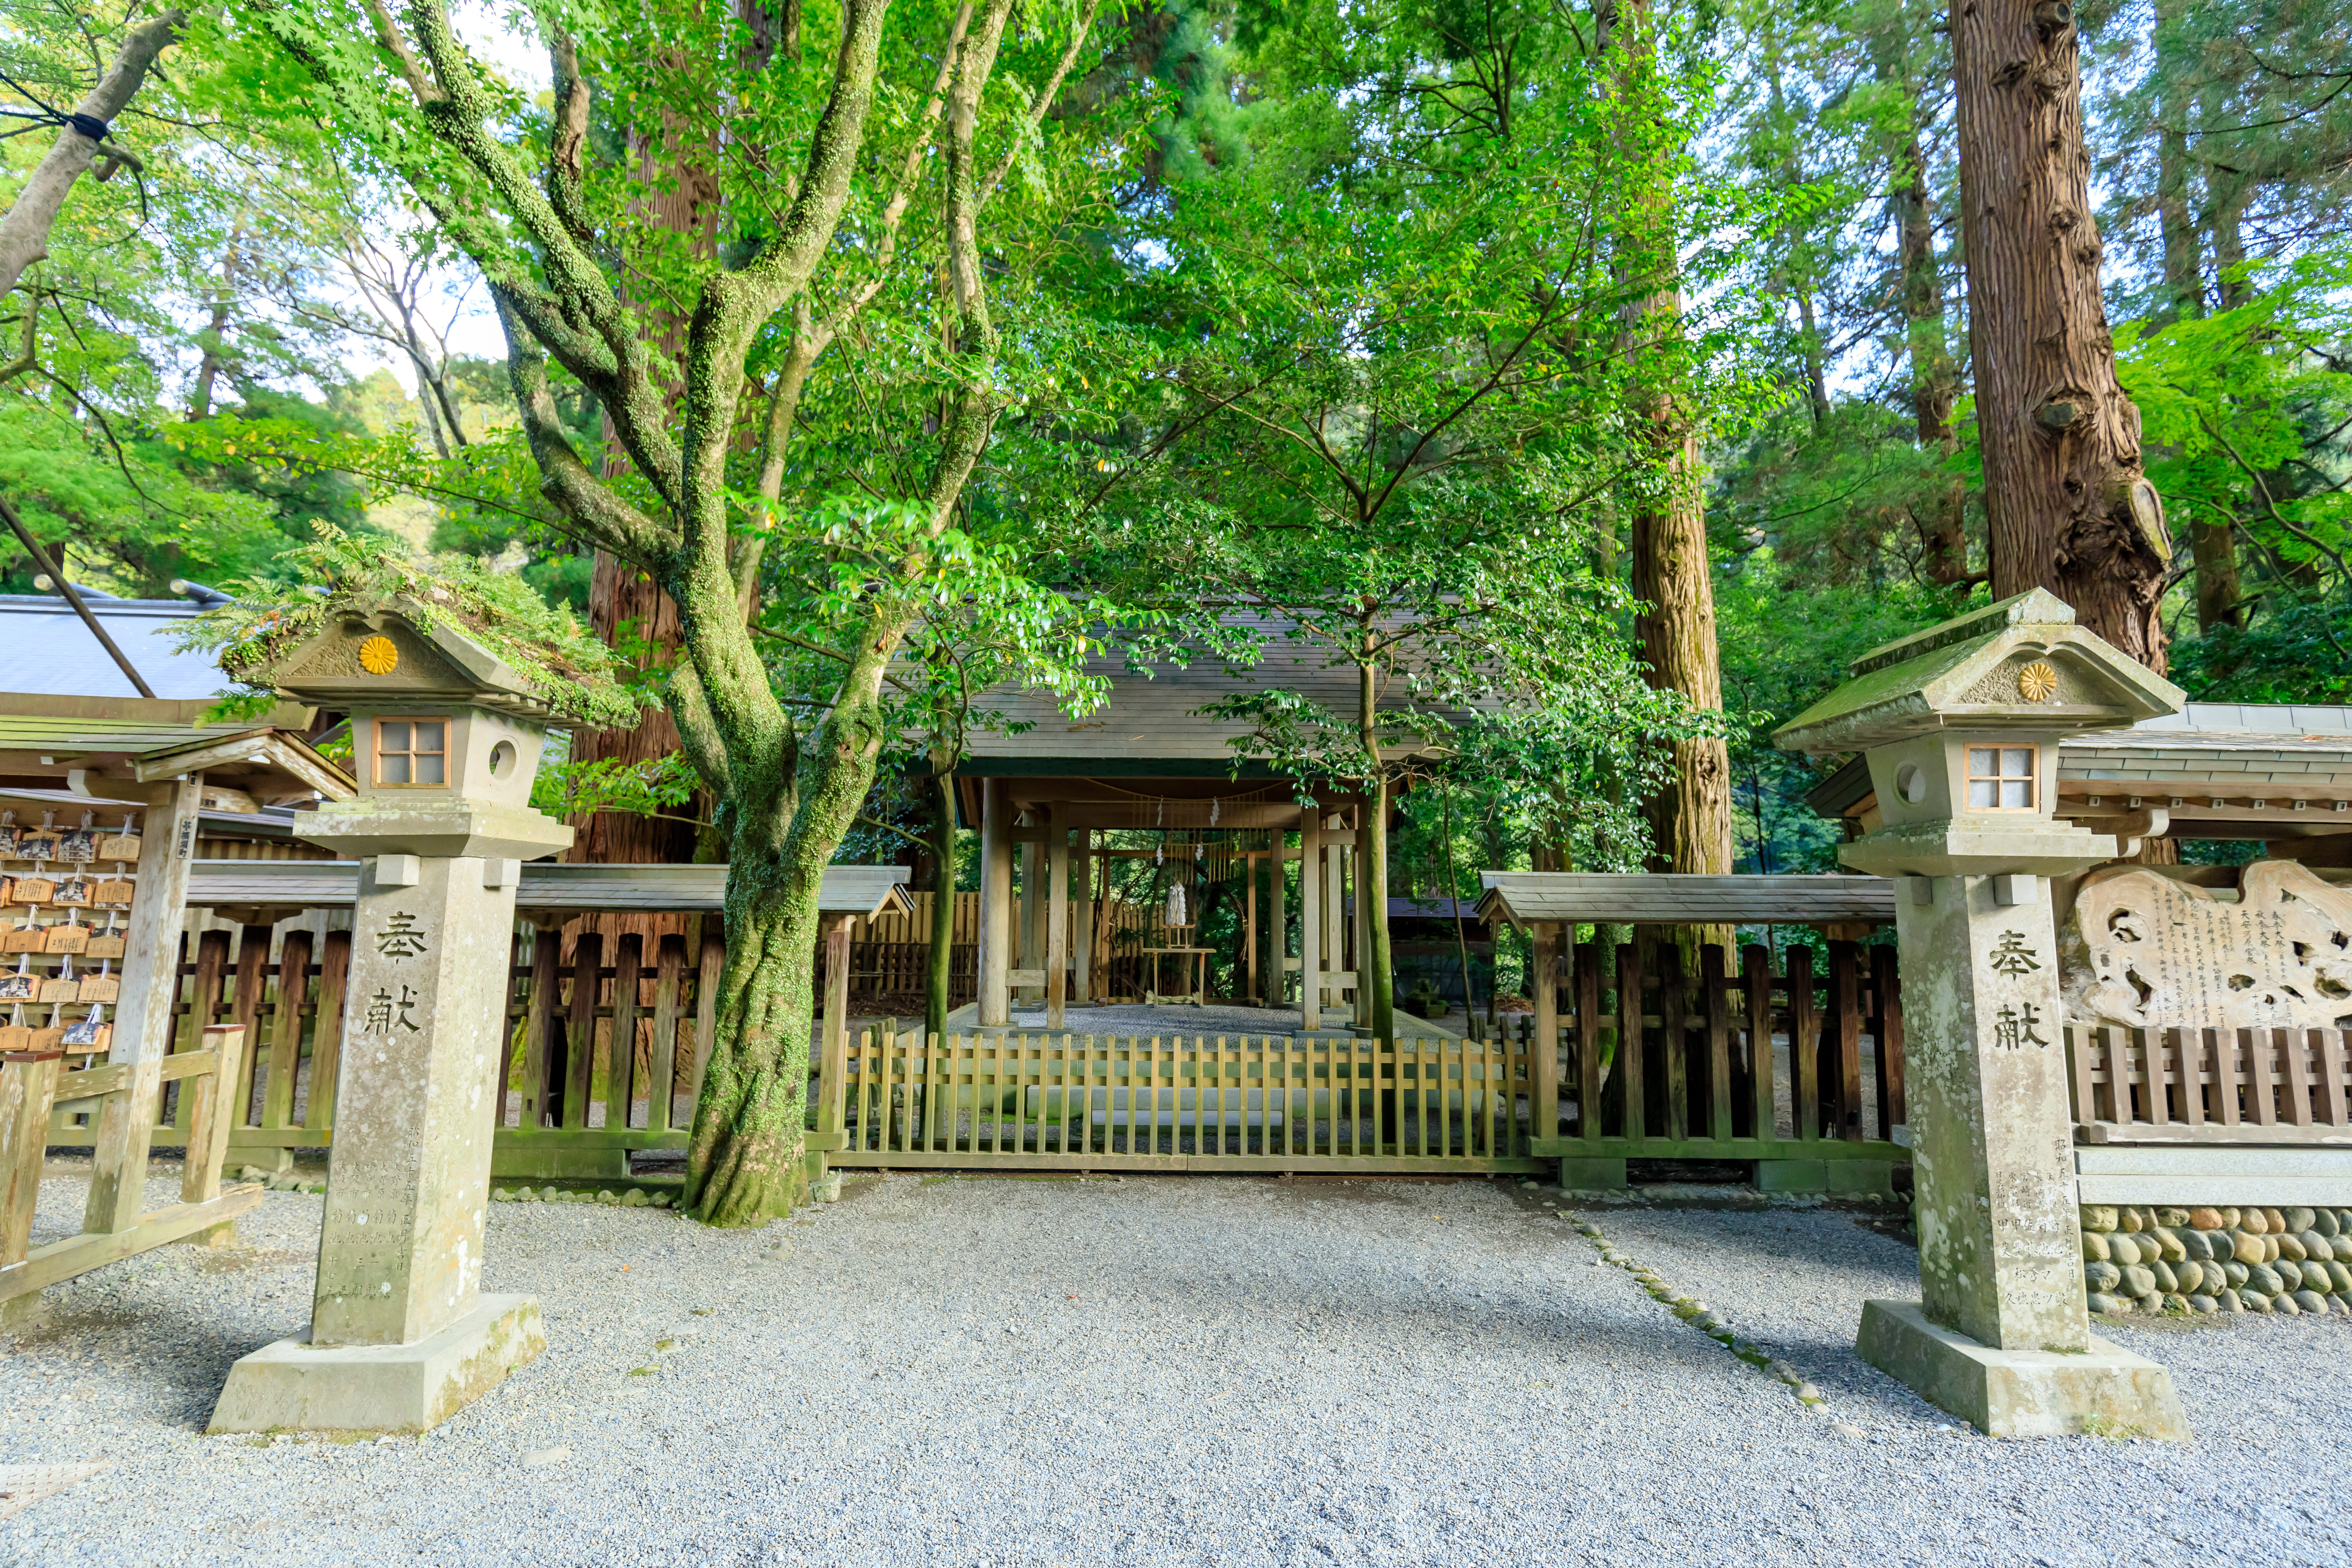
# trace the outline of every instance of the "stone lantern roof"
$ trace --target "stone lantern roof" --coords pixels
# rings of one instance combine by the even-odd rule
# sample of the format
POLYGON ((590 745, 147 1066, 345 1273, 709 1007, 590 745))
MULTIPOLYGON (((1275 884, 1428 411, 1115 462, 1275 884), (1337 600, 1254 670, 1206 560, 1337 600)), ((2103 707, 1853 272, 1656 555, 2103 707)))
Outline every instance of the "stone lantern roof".
POLYGON ((339 615, 323 629, 275 660, 263 678, 294 700, 333 709, 393 705, 469 705, 544 723, 555 715, 552 706, 509 661, 427 606, 396 599, 370 607, 353 606, 339 615))
POLYGON ((2187 694, 2076 624, 2074 610, 2045 589, 2036 588, 1873 650, 1851 664, 1851 679, 1774 733, 1779 748, 1817 754, 1853 752, 1953 730, 2074 733, 2118 729, 2181 710, 2187 694))

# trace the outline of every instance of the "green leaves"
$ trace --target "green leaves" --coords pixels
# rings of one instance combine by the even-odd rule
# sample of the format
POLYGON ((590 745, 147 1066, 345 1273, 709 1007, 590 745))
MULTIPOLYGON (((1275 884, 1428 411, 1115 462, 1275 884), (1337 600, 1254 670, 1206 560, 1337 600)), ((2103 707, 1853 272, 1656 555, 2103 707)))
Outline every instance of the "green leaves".
POLYGON ((507 661, 560 720, 595 726, 627 728, 635 723, 643 705, 616 678, 613 651, 587 633, 566 608, 552 607, 520 577, 498 572, 467 556, 419 557, 402 541, 347 534, 321 522, 315 542, 287 552, 285 563, 291 584, 249 579, 233 584, 234 602, 185 623, 180 646, 216 651, 224 672, 247 685, 264 686, 274 662, 341 615, 394 605, 425 626, 445 620, 507 661))

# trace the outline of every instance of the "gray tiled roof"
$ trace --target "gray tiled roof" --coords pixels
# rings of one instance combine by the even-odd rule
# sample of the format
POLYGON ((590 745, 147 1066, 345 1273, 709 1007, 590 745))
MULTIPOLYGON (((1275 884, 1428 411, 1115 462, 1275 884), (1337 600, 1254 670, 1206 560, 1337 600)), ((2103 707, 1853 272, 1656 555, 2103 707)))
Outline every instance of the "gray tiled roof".
MULTIPOLYGON (((586 909, 647 911, 716 911, 723 908, 726 865, 604 865, 531 861, 523 865, 516 905, 522 910, 586 909)), ((311 908, 350 907, 355 900, 359 868, 357 861, 202 860, 192 863, 187 901, 191 906, 296 905, 311 908)), ((818 901, 822 912, 868 915, 889 910, 909 912, 901 887, 911 873, 901 866, 835 866, 824 870, 818 901)))
MULTIPOLYGON (((136 689, 65 600, 55 595, 0 595, 0 692, 66 696, 138 697, 136 689)), ((84 594, 85 602, 160 700, 194 700, 213 697, 231 686, 209 653, 179 651, 174 646, 177 632, 201 609, 189 600, 136 600, 91 597, 84 594)))

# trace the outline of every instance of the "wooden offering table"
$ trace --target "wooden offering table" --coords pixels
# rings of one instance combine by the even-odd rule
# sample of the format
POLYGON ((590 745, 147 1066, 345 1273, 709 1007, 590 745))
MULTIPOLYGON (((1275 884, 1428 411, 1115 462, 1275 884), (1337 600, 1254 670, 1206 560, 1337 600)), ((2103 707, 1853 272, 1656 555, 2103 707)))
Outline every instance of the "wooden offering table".
POLYGON ((1215 949, 1187 944, 1140 948, 1139 952, 1151 960, 1151 983, 1145 992, 1144 1005, 1183 1004, 1205 1005, 1205 960, 1215 949), (1171 955, 1180 959, 1180 978, 1185 973, 1187 966, 1183 961, 1189 960, 1191 986, 1187 992, 1167 994, 1159 990, 1162 957, 1171 955))

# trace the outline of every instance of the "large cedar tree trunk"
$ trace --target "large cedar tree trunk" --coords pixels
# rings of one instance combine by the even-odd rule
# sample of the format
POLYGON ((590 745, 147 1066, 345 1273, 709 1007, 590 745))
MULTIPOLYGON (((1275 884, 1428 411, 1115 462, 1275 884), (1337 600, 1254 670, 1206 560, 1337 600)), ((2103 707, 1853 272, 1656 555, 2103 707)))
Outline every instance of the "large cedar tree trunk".
MULTIPOLYGON (((1636 414, 1649 427, 1663 468, 1661 489, 1634 502, 1630 532, 1632 590, 1643 605, 1635 620, 1652 687, 1681 692, 1696 710, 1720 710, 1722 687, 1696 432, 1673 383, 1684 303, 1676 279, 1672 188, 1663 145, 1653 143, 1645 154, 1659 163, 1628 218, 1626 256, 1654 279, 1650 292, 1628 311, 1628 348, 1634 365, 1636 414)), ((1682 874, 1728 874, 1732 868, 1727 743, 1719 736, 1671 741, 1671 777, 1645 804, 1655 869, 1682 874)), ((1654 111, 1663 93, 1656 53, 1655 0, 1629 0, 1611 9, 1603 47, 1617 53, 1620 93, 1635 112, 1654 111)), ((1697 943, 1729 942, 1724 927, 1676 928, 1675 939, 1695 965, 1697 943)))
MULTIPOLYGON (((1900 279, 1916 435, 1920 449, 1948 460, 1959 448, 1952 419, 1958 389, 1958 365, 1950 351, 1924 142, 1924 126, 1928 115, 1910 64, 1910 40, 1907 35, 1882 31, 1873 38, 1874 66, 1880 81, 1899 89, 1906 105, 1903 136, 1889 148, 1889 206, 1898 233, 1900 279)), ((1921 573, 1928 581, 1950 586, 1969 580, 1965 481, 1955 474, 1942 482, 1927 500, 1916 523, 1922 548, 1921 573)))
MULTIPOLYGON (((1721 679, 1703 504, 1697 490, 1696 439, 1686 433, 1678 436, 1675 492, 1635 510, 1633 521, 1633 591, 1644 604, 1636 624, 1653 687, 1682 692, 1697 710, 1713 710, 1722 708, 1721 679)), ((1680 873, 1721 875, 1731 872, 1729 773, 1727 743, 1720 736, 1673 741, 1674 777, 1648 804, 1657 868, 1680 873)))
POLYGON ((2074 607, 2081 623, 2130 657, 2160 672, 2167 663, 2158 607, 2170 547, 2158 504, 2142 472, 2140 415, 2120 387, 2100 290, 2101 241, 2089 203, 2076 29, 2066 0, 1978 0, 1951 11, 1970 345, 1983 467, 1992 589, 1997 599, 2044 586, 2074 607))

